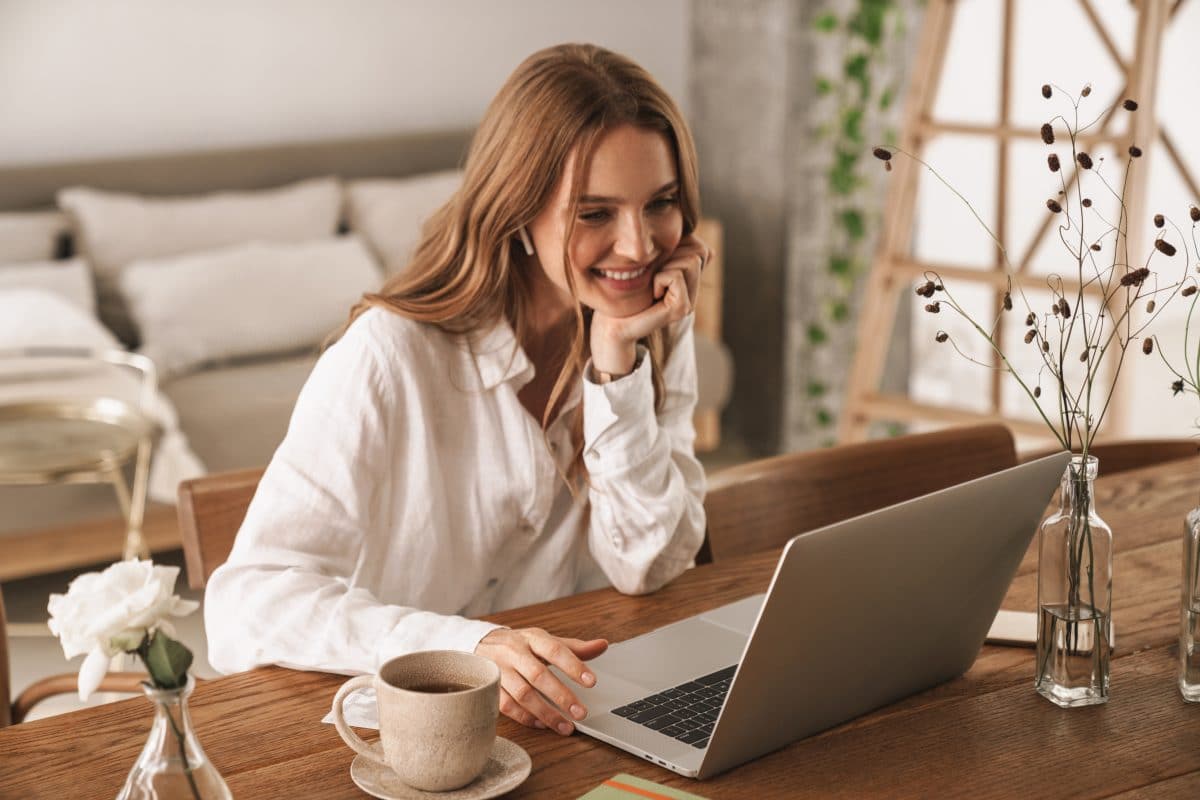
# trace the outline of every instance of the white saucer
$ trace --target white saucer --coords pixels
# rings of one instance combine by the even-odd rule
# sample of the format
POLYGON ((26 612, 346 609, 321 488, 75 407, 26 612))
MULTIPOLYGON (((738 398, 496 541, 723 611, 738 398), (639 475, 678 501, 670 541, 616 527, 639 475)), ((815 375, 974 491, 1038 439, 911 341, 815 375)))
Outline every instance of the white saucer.
POLYGON ((404 784, 392 770, 361 755, 356 756, 351 765, 351 776, 356 785, 365 792, 381 800, 483 800, 498 796, 519 786, 530 775, 532 764, 529 755, 518 744, 497 735, 489 759, 481 775, 468 785, 457 790, 430 792, 417 789, 404 784))

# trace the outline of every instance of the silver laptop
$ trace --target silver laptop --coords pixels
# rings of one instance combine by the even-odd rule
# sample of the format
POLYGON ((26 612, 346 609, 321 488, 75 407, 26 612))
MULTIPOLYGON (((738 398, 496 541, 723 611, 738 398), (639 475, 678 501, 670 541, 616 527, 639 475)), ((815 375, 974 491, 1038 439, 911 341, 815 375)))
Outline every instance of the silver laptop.
POLYGON ((688 777, 707 778, 852 718, 958 676, 972 665, 1048 502, 1070 459, 1063 452, 791 538, 784 549, 767 593, 750 597, 614 645, 589 665, 598 679, 594 689, 573 688, 589 709, 589 717, 576 725, 581 731, 688 777))

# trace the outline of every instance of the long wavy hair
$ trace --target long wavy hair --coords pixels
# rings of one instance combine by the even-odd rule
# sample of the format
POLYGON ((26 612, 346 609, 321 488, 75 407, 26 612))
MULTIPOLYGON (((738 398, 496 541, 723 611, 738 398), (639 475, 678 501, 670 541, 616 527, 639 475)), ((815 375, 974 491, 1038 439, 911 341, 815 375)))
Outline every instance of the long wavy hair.
MULTIPOLYGON (((502 319, 507 320, 522 346, 534 337, 532 301, 533 271, 542 268, 521 249, 517 231, 531 222, 548 203, 571 157, 575 161, 569 220, 573 220, 593 153, 603 134, 627 123, 664 134, 675 156, 684 235, 693 232, 699 216, 698 174, 694 143, 683 116, 672 99, 646 71, 626 57, 593 45, 568 43, 538 51, 521 63, 491 102, 475 134, 466 159, 462 187, 425 223, 419 244, 406 268, 353 307, 346 327, 369 308, 380 307, 457 335, 486 331, 502 319)), ((563 394, 578 380, 589 356, 590 311, 576 302, 574 330, 566 360, 555 382, 541 422, 544 432, 563 394)), ((665 392, 662 370, 673 344, 664 328, 643 339, 651 358, 656 408, 661 408, 665 392)), ((582 476, 582 411, 577 407, 570 423, 575 451, 568 473, 582 476)), ((569 264, 570 231, 564 243, 563 264, 569 264)), ((574 295, 573 269, 564 270, 574 295)))

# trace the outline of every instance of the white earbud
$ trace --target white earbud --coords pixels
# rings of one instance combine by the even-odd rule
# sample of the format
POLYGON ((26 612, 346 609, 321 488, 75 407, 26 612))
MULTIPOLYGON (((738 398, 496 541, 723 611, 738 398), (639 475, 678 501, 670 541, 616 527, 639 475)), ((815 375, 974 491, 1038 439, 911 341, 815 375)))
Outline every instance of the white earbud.
POLYGON ((526 228, 523 224, 519 229, 519 237, 520 239, 526 254, 530 256, 534 256, 534 248, 526 228))

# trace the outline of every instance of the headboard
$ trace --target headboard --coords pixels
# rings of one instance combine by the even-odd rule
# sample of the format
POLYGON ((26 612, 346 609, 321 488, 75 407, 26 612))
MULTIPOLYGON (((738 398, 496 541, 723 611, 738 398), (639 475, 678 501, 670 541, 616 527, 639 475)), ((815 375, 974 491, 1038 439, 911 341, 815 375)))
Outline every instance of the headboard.
POLYGON ((399 177, 462 166, 472 133, 469 129, 450 130, 205 151, 23 166, 0 167, 0 212, 53 208, 57 190, 74 185, 154 195, 189 194, 213 191, 268 188, 311 177, 335 174, 344 178, 399 177))

